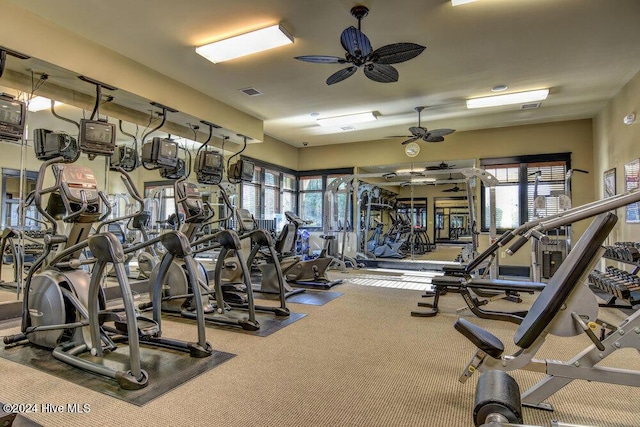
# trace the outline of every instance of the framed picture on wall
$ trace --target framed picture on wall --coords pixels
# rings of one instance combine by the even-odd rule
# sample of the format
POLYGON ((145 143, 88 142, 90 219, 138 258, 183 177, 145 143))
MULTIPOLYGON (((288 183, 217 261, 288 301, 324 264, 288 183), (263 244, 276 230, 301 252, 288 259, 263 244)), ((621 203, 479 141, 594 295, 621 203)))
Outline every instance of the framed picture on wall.
POLYGON ((616 195, 616 168, 612 168, 604 172, 603 180, 604 190, 604 198, 612 197, 612 196, 616 195))
MULTIPOLYGON (((625 190, 628 191, 634 190, 640 187, 640 159, 636 159, 624 165, 624 170, 625 190)), ((640 203, 636 202, 626 206, 626 213, 625 217, 627 223, 640 223, 640 203)))

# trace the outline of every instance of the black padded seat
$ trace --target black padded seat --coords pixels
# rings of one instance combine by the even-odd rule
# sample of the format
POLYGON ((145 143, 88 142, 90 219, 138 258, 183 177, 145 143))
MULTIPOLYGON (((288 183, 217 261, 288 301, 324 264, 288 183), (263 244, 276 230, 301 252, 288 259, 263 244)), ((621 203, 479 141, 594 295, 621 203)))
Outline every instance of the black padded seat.
POLYGON ((451 286, 460 287, 465 281, 464 277, 456 276, 437 276, 432 278, 431 284, 435 286, 451 286))
POLYGON ((468 339, 479 349, 483 351, 493 358, 499 358, 504 351, 504 345, 501 340, 489 332, 463 318, 459 318, 454 324, 454 328, 468 339))
POLYGON ((466 286, 473 289, 475 288, 486 289, 494 289, 503 291, 522 292, 541 292, 546 286, 546 284, 537 282, 512 280, 498 279, 486 279, 474 278, 467 282, 466 281, 466 286))
MULTIPOLYGON (((576 245, 541 292, 519 326, 514 337, 515 344, 524 349, 528 348, 537 340, 540 335, 557 314, 574 288, 580 284, 579 279, 598 254, 602 244, 611 231, 617 221, 617 217, 611 213, 598 215, 581 237, 576 245)), ((459 318, 454 324, 454 328, 490 356, 496 358, 500 357, 504 349, 503 343, 491 333, 463 318, 459 318)))
POLYGON ((556 315, 574 288, 579 285, 579 280, 599 252, 602 244, 609 234, 617 221, 617 217, 611 213, 599 214, 582 236, 535 301, 514 335, 515 344, 525 349, 531 346, 556 315))
POLYGON ((448 273, 453 274, 458 274, 458 275, 467 273, 467 265, 445 265, 441 268, 446 275, 448 273))

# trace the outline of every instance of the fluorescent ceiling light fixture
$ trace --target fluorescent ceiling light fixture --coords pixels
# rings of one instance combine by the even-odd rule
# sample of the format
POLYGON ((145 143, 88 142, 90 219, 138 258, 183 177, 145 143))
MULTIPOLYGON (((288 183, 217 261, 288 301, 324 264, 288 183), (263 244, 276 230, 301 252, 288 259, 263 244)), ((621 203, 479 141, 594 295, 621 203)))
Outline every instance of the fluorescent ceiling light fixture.
POLYGON ((422 174, 423 171, 422 170, 410 169, 399 169, 395 171, 397 175, 398 174, 412 174, 410 173, 422 174))
POLYGON ((490 107, 525 103, 545 100, 549 93, 549 89, 543 89, 531 91, 500 95, 478 98, 468 99, 466 102, 468 109, 490 107))
POLYGON ((317 123, 322 126, 343 126, 374 121, 378 118, 371 112, 364 112, 366 113, 361 113, 341 116, 317 119, 317 123))
MULTIPOLYGON (((51 100, 47 98, 41 96, 37 96, 30 99, 28 103, 28 111, 32 112, 36 112, 44 110, 47 110, 51 108, 51 100)), ((55 106, 61 105, 62 103, 58 101, 55 101, 55 106)))
POLYGON ((412 178, 411 181, 415 183, 422 183, 435 182, 437 178, 433 177, 423 177, 425 178, 419 177, 421 178, 412 178))
POLYGON ((294 38, 285 28, 278 24, 258 30, 236 36, 215 42, 202 46, 196 48, 196 52, 212 62, 217 63, 237 58, 288 44, 293 43, 294 38))
POLYGON ((477 1, 475 0, 451 0, 452 6, 457 6, 473 2, 477 1))

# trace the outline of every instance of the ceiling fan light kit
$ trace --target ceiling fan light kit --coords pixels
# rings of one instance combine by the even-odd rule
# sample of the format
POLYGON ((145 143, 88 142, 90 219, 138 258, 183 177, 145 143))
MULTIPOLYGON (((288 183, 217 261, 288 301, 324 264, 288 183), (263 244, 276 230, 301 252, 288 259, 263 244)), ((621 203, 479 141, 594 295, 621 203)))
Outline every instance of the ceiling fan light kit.
POLYGON ((388 83, 397 81, 399 76, 397 69, 390 65, 407 61, 414 58, 423 52, 427 47, 413 43, 397 43, 386 45, 374 50, 368 38, 361 30, 361 21, 370 12, 367 7, 359 5, 351 8, 351 15, 358 20, 358 28, 351 26, 344 30, 341 35, 341 44, 346 52, 344 58, 322 55, 310 55, 294 57, 296 59, 307 62, 326 64, 352 64, 332 74, 326 81, 328 86, 340 82, 353 75, 359 68, 363 68, 364 74, 370 79, 377 82, 388 83))

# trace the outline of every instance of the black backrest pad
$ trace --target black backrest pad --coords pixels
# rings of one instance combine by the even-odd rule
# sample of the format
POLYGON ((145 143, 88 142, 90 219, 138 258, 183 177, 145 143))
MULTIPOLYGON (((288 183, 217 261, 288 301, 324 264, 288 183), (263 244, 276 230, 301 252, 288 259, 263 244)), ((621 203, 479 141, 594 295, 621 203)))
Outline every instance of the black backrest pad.
POLYGON ((601 246, 617 221, 617 217, 611 213, 598 215, 582 236, 535 301, 515 333, 514 341, 521 349, 530 347, 556 315, 567 298, 578 283, 579 279, 599 252, 601 246))

